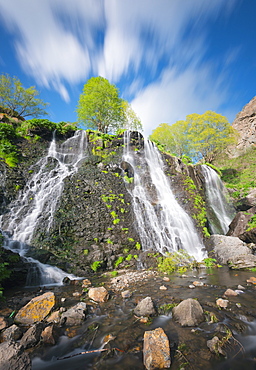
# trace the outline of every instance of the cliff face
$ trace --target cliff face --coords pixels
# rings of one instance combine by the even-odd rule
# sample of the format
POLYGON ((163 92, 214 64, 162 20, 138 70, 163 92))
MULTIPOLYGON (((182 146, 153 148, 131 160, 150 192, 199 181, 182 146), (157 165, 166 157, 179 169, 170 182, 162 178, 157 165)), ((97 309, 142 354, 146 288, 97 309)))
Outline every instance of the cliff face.
POLYGON ((242 110, 240 113, 238 113, 233 123, 233 127, 237 130, 240 135, 238 141, 236 148, 239 152, 243 151, 252 146, 256 146, 256 97, 254 97, 242 110))
MULTIPOLYGON (((87 138, 88 144, 87 153, 76 173, 65 178, 61 197, 58 202, 52 226, 48 229, 46 222, 42 217, 35 230, 31 242, 31 254, 44 263, 48 263, 59 266, 68 272, 82 275, 90 270, 94 262, 98 262, 101 268, 111 269, 129 266, 136 266, 138 255, 142 252, 141 243, 129 189, 133 187, 132 178, 133 174, 129 164, 123 161, 124 139, 122 135, 110 138, 93 132, 87 132, 87 138)), ((203 237, 203 229, 206 225, 203 183, 203 177, 199 167, 187 166, 178 159, 167 155, 162 155, 165 165, 165 172, 170 182, 173 192, 179 203, 191 216, 199 234, 203 237)), ((40 156, 44 156, 50 143, 49 139, 42 139, 37 143, 24 140, 19 143, 23 153, 23 159, 17 168, 11 169, 2 163, 0 169, 0 174, 3 180, 2 184, 1 213, 8 213, 11 202, 16 198, 36 169, 34 164, 40 156)), ((137 156, 143 156, 144 144, 143 138, 135 131, 131 136, 132 149, 137 156)), ((159 207, 154 202, 154 189, 152 189, 152 205, 159 207)))

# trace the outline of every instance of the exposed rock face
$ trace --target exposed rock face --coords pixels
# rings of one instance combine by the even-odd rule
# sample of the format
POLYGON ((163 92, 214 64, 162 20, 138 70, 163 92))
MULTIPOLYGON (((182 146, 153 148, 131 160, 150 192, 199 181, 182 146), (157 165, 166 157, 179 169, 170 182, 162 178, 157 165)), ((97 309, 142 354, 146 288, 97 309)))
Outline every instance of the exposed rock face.
POLYGON ((17 325, 13 324, 1 333, 1 339, 4 341, 13 340, 15 341, 20 339, 22 335, 22 331, 21 330, 17 325))
POLYGON ((256 207, 254 207, 250 209, 245 213, 243 212, 238 212, 234 218, 229 226, 229 230, 226 235, 229 236, 239 237, 239 236, 245 232, 248 226, 248 222, 255 213, 256 209, 256 207))
POLYGON ((14 343, 9 341, 1 344, 0 345, 0 365, 1 370, 29 370, 32 368, 31 365, 31 361, 29 356, 26 352, 25 354, 23 347, 21 346, 17 343, 14 343))
POLYGON ((254 228, 250 230, 245 232, 241 235, 239 235, 239 238, 243 241, 247 243, 252 243, 256 244, 256 228, 254 228))
POLYGON ((228 263, 229 263, 231 268, 234 269, 240 269, 251 268, 255 268, 256 266, 256 256, 252 254, 246 254, 248 255, 244 255, 232 257, 229 258, 228 263))
POLYGON ((214 251, 215 255, 219 264, 227 264, 229 260, 233 258, 242 256, 247 255, 251 255, 252 251, 248 248, 246 244, 239 239, 238 237, 219 235, 211 235, 207 248, 210 251, 214 251))
POLYGON ((171 364, 170 349, 169 341, 167 336, 162 328, 158 328, 151 331, 146 331, 144 334, 144 341, 143 352, 144 364, 147 370, 162 369, 169 368, 171 364))
POLYGON ((24 349, 31 348, 35 346, 36 346, 40 339, 43 328, 43 323, 40 322, 35 324, 26 331, 22 338, 20 342, 21 346, 23 346, 24 349))
POLYGON ((233 127, 239 132, 240 136, 238 142, 237 147, 236 147, 238 151, 243 151, 247 149, 249 147, 253 145, 256 145, 256 97, 254 97, 242 110, 236 117, 233 123, 233 127))
POLYGON ((181 302, 178 306, 174 307, 172 311, 174 320, 180 323, 181 326, 195 326, 199 324, 205 320, 202 307, 198 301, 191 298, 190 298, 181 302))
POLYGON ((41 321, 48 315, 55 304, 55 297, 54 293, 50 292, 48 292, 41 295, 39 296, 34 298, 25 306, 20 309, 15 317, 15 321, 22 324, 27 325, 31 325, 37 322, 41 321))

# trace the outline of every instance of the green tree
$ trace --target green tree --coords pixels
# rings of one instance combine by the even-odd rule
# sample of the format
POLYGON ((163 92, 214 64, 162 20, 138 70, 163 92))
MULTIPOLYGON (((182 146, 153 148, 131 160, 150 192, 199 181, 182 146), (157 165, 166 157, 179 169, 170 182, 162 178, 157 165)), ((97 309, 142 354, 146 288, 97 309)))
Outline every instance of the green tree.
POLYGON ((212 111, 206 111, 203 115, 195 114, 191 114, 186 117, 186 121, 188 124, 188 133, 187 138, 192 144, 194 151, 193 156, 198 160, 211 163, 215 158, 217 154, 224 150, 227 146, 235 143, 237 138, 237 131, 231 126, 226 117, 223 116, 212 111))
POLYGON ((106 133, 110 130, 116 130, 123 127, 124 123, 123 105, 123 101, 119 96, 119 92, 115 85, 110 84, 108 80, 102 77, 91 77, 83 87, 83 92, 79 98, 77 110, 78 120, 86 126, 84 127, 92 128, 96 128, 100 131, 106 133))
POLYGON ((133 131, 140 131, 143 129, 142 126, 141 121, 134 111, 131 106, 127 101, 123 100, 122 102, 122 106, 124 117, 124 128, 133 131))
POLYGON ((2 74, 0 77, 0 105, 12 116, 17 116, 26 117, 31 116, 38 117, 47 114, 45 109, 48 104, 43 102, 39 97, 39 92, 32 86, 26 89, 22 85, 19 79, 12 77, 7 74, 2 74))
POLYGON ((226 117, 211 111, 206 111, 203 115, 193 114, 187 116, 185 121, 177 121, 174 125, 163 124, 159 125, 152 133, 150 137, 151 140, 159 142, 165 146, 167 150, 180 157, 184 156, 189 156, 195 161, 212 162, 218 153, 224 150, 229 145, 235 143, 237 136, 237 132, 229 123, 226 117))

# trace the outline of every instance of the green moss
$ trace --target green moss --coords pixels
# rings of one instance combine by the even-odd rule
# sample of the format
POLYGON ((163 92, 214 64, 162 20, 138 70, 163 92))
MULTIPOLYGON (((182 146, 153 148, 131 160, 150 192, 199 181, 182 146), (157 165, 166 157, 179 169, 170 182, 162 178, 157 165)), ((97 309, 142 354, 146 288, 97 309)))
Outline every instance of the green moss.
POLYGON ((115 261, 114 265, 116 269, 124 260, 124 258, 125 257, 122 256, 118 257, 119 258, 115 261))
POLYGON ((158 268, 161 272, 169 274, 174 273, 172 272, 177 271, 181 273, 184 273, 187 269, 192 267, 194 263, 194 260, 192 260, 191 256, 189 256, 187 252, 183 250, 180 250, 180 251, 170 254, 169 253, 167 257, 163 257, 163 256, 158 258, 158 268))
POLYGON ((94 261, 90 266, 93 271, 96 272, 97 272, 97 271, 101 266, 103 261, 94 261))

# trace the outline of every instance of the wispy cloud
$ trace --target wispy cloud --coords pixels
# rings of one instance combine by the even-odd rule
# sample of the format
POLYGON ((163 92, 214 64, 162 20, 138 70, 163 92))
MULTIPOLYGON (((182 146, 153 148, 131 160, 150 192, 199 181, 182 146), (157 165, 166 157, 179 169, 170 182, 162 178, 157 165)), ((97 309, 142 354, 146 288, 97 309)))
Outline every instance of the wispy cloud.
POLYGON ((87 79, 91 74, 104 76, 114 83, 120 83, 125 79, 127 84, 123 90, 123 94, 133 95, 133 107, 141 118, 148 134, 160 122, 174 122, 189 113, 196 111, 200 112, 208 108, 210 101, 212 109, 219 106, 225 93, 220 83, 213 81, 210 64, 204 65, 203 60, 207 48, 204 27, 208 20, 218 16, 220 12, 230 12, 237 1, 217 0, 213 1, 197 0, 140 0, 131 6, 130 0, 45 0, 41 1, 29 0, 0 0, 1 18, 14 36, 17 57, 25 72, 34 77, 37 83, 48 88, 57 90, 65 101, 69 101, 69 87, 87 79))

